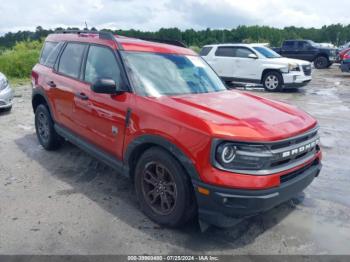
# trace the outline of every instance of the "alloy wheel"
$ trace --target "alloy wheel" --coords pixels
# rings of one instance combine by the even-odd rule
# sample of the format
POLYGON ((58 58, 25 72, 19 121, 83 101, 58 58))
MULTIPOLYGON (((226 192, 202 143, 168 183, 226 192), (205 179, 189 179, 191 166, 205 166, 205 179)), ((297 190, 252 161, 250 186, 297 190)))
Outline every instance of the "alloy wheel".
POLYGON ((278 80, 277 76, 274 75, 270 75, 266 77, 265 81, 265 85, 267 89, 272 90, 276 89, 278 87, 279 83, 279 78, 278 80))
POLYGON ((176 205, 177 194, 177 190, 174 178, 167 168, 158 162, 149 162, 145 167, 143 171, 143 178, 141 186, 143 195, 146 202, 151 208, 155 213, 162 215, 167 215, 171 213, 174 209, 176 205))
POLYGON ((38 116, 37 122, 38 132, 41 139, 45 142, 47 142, 49 138, 49 131, 50 133, 49 122, 47 116, 42 112, 40 112, 38 116))

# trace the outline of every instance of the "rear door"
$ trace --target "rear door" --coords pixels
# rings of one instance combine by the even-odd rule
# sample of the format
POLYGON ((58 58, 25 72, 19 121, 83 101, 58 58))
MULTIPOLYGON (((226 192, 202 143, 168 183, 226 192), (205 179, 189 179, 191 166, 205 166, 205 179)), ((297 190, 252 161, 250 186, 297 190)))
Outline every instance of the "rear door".
POLYGON ((215 52, 212 60, 208 61, 208 62, 214 69, 220 77, 229 79, 234 77, 234 73, 236 65, 235 52, 236 49, 232 46, 218 46, 215 52))
POLYGON ((79 89, 79 86, 83 84, 80 80, 82 63, 84 54, 88 45, 79 43, 69 42, 65 46, 60 57, 55 66, 53 73, 47 83, 51 89, 50 93, 57 117, 58 122, 72 131, 79 132, 77 121, 73 113, 73 107, 75 95, 79 89))
POLYGON ((91 89, 91 85, 98 79, 104 78, 113 79, 118 87, 126 87, 126 78, 123 72, 119 57, 116 52, 108 47, 99 45, 90 45, 84 62, 83 75, 82 77, 84 84, 80 86, 74 99, 74 107, 73 114, 78 118, 82 137, 99 147, 104 151, 117 156, 121 160, 125 130, 126 126, 126 116, 129 112, 133 97, 132 93, 126 92, 116 95, 94 93, 91 89))

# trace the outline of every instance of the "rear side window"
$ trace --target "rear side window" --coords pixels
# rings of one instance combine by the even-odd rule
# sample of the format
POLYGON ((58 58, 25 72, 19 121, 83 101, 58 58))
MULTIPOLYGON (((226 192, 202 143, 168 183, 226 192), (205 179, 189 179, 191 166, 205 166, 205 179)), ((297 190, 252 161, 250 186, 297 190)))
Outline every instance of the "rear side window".
POLYGON ((109 48, 97 46, 90 46, 88 56, 86 62, 85 77, 85 81, 92 83, 99 78, 106 78, 113 79, 119 86, 121 83, 121 71, 114 54, 109 48))
POLYGON ((218 48, 215 54, 217 56, 229 57, 248 58, 249 54, 254 54, 252 51, 247 48, 243 47, 236 47, 238 46, 232 47, 228 47, 224 46, 226 47, 218 47, 218 48))
POLYGON ((62 42, 45 42, 41 55, 39 62, 41 64, 47 66, 51 68, 54 66, 55 62, 63 44, 62 42))
POLYGON ((200 52, 200 54, 199 52, 200 56, 207 56, 212 49, 212 47, 203 47, 200 52))
POLYGON ((236 48, 228 46, 221 46, 223 47, 218 47, 215 53, 215 56, 230 57, 235 57, 236 48))
POLYGON ((83 57, 84 50, 86 46, 82 44, 74 43, 68 43, 65 48, 61 56, 58 68, 58 72, 62 73, 62 74, 76 78, 79 78, 81 66, 82 57, 83 57))

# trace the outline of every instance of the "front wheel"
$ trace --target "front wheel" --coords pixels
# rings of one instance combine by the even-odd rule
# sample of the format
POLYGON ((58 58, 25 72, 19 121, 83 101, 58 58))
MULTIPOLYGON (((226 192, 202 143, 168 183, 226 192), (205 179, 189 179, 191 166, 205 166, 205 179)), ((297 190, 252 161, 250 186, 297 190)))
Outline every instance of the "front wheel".
POLYGON ((136 194, 143 212, 153 221, 161 225, 173 227, 178 227, 184 224, 195 215, 195 203, 190 181, 182 167, 175 158, 166 151, 160 148, 155 147, 148 150, 140 157, 135 170, 135 186, 136 194))
POLYGON ((329 63, 328 59, 326 58, 328 57, 322 56, 318 56, 314 61, 314 65, 316 69, 324 69, 328 67, 329 63))
POLYGON ((265 90, 272 92, 280 91, 282 88, 283 83, 283 79, 281 73, 274 71, 270 71, 272 72, 267 72, 264 76, 262 81, 264 86, 265 90))

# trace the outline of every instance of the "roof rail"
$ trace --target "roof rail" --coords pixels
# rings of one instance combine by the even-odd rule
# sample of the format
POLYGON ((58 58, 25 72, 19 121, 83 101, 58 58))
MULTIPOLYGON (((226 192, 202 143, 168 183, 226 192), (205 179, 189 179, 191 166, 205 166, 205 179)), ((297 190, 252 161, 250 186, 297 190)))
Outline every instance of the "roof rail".
POLYGON ((79 34, 77 35, 84 34, 98 34, 100 39, 110 40, 115 41, 115 42, 117 45, 119 50, 122 50, 123 48, 116 38, 111 32, 103 31, 82 30, 81 30, 65 30, 61 31, 55 31, 55 33, 68 34, 79 34))
POLYGON ((167 39, 154 38, 148 37, 136 37, 142 40, 155 42, 167 44, 182 47, 187 48, 186 44, 181 41, 177 40, 167 39))

